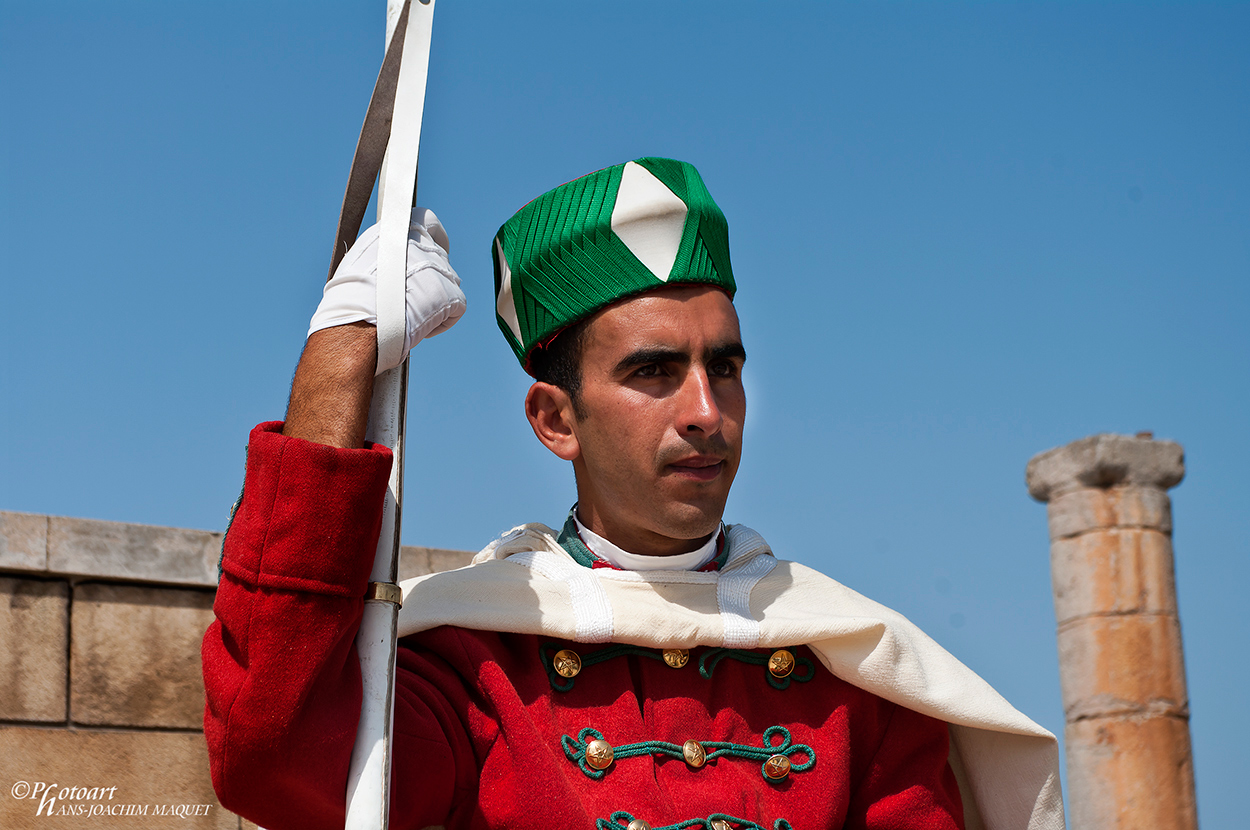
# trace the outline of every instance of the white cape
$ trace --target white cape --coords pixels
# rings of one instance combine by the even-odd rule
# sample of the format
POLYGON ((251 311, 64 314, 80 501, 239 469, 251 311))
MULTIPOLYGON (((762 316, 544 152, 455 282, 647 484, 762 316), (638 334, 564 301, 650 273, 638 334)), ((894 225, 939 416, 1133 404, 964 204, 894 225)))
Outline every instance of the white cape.
POLYGON ((727 526, 728 558, 720 572, 624 571, 581 567, 560 546, 553 531, 540 523, 517 527, 476 555, 470 567, 405 580, 398 626, 400 637, 447 624, 476 630, 546 635, 585 643, 620 643, 648 647, 776 648, 806 643, 833 675, 886 699, 950 724, 952 765, 960 782, 968 830, 1064 830, 1056 737, 1016 710, 980 678, 901 615, 800 564, 776 559, 761 535, 741 525, 727 526))

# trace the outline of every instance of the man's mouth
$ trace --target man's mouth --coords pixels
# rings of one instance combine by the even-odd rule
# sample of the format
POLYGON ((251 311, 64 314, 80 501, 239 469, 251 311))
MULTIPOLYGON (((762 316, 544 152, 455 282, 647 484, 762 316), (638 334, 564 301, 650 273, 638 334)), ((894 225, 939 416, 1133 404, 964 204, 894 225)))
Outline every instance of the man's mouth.
POLYGON ((704 455, 698 455, 680 459, 667 465, 669 470, 680 476, 700 481, 709 481, 714 479, 720 474, 724 467, 724 461, 719 457, 704 455))

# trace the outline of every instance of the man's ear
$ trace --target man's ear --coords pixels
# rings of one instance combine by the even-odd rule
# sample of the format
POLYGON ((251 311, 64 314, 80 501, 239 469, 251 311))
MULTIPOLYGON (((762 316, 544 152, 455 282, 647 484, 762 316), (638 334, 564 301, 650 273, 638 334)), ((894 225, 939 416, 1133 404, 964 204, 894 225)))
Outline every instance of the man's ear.
POLYGON ((556 456, 567 461, 572 461, 580 456, 580 445, 573 426, 575 422, 575 411, 569 395, 563 389, 548 383, 536 382, 530 387, 525 400, 526 415, 537 438, 556 456))

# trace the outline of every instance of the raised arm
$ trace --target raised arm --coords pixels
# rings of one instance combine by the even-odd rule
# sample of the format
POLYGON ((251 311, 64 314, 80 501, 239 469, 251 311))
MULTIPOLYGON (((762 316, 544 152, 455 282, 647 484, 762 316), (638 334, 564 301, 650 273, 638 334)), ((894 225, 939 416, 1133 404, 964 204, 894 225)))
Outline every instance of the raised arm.
POLYGON ((363 448, 377 360, 376 327, 365 322, 356 322, 316 331, 309 337, 295 373, 282 435, 340 448, 363 448))
MULTIPOLYGON (((214 606, 217 618, 204 637, 202 652, 206 694, 205 730, 214 785, 223 805, 267 827, 342 828, 348 765, 361 705, 361 676, 355 647, 392 458, 387 447, 363 445, 377 362, 375 273, 377 230, 372 228, 361 235, 326 288, 294 377, 286 423, 261 424, 251 434, 243 494, 223 543, 222 574, 214 606)), ((465 300, 446 255, 447 237, 431 213, 415 208, 409 241, 404 354, 421 339, 449 328, 464 310, 465 300)), ((405 712, 406 728, 420 735, 430 731, 415 712, 405 712)))
MULTIPOLYGON (((322 301, 312 319, 309 336, 295 374, 283 434, 341 448, 363 448, 375 375, 392 366, 377 366, 376 295, 378 231, 376 226, 366 230, 351 248, 325 289, 322 301)), ((465 310, 466 302, 448 258, 449 240, 440 220, 428 209, 414 207, 409 231, 404 355, 421 340, 451 328, 465 310)))

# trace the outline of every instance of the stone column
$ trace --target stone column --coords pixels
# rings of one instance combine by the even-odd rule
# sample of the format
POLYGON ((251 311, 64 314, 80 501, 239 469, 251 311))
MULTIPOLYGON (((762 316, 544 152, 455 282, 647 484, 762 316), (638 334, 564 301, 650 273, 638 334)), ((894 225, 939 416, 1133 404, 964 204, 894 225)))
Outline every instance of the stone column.
POLYGON ((1048 504, 1053 592, 1057 619, 1061 685, 1064 705, 1069 814, 1073 830, 1197 830, 1187 694, 1174 577, 1169 489, 1180 482, 1184 474, 1182 446, 1141 433, 1134 437, 1102 433, 1037 455, 1027 464, 1026 481, 1031 496, 1048 504))

